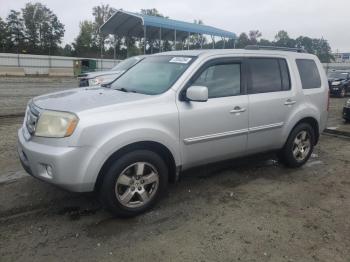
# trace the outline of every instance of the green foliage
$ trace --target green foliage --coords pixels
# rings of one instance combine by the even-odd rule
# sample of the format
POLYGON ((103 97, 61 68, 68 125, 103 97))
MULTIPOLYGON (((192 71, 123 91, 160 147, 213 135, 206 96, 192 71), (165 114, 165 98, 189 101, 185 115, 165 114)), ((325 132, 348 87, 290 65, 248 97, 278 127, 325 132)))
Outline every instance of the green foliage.
POLYGON ((55 14, 48 8, 44 5, 40 3, 27 3, 25 7, 22 11, 25 28, 24 32, 26 37, 27 45, 27 52, 40 54, 55 53, 57 50, 62 38, 64 35, 64 25, 60 22, 55 14))
POLYGON ((249 36, 245 33, 241 33, 236 42, 236 48, 243 48, 250 45, 273 46, 295 48, 302 48, 309 53, 317 55, 321 61, 321 62, 326 63, 331 62, 334 58, 331 52, 331 48, 327 41, 323 39, 319 39, 302 36, 295 39, 291 38, 287 32, 281 29, 275 36, 275 40, 271 41, 261 38, 262 34, 257 30, 253 30, 249 32, 249 36))
POLYGON ((46 54, 56 54, 60 48, 61 41, 64 34, 64 26, 53 12, 44 5, 40 3, 28 3, 21 11, 11 10, 6 19, 6 24, 0 19, 0 41, 2 52, 16 52, 23 53, 46 54))
POLYGON ((0 16, 0 50, 3 52, 5 52, 5 48, 7 43, 6 44, 7 39, 7 35, 6 24, 2 19, 0 16))
POLYGON ((10 14, 7 16, 6 21, 7 22, 6 27, 7 34, 6 43, 7 50, 11 52, 21 52, 24 48, 25 39, 24 34, 24 27, 23 20, 20 14, 21 13, 14 10, 10 10, 10 14))
POLYGON ((74 48, 74 53, 76 56, 80 56, 97 57, 98 51, 97 41, 95 39, 95 28, 93 22, 87 20, 80 22, 80 30, 79 34, 75 40, 76 41, 72 44, 74 48))

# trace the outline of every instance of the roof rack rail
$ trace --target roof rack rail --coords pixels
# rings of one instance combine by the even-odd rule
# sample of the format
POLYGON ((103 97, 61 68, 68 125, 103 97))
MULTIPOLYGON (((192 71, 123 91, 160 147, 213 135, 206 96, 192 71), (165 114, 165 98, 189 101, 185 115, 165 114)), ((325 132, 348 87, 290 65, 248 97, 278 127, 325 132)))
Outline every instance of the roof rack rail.
POLYGON ((289 51, 301 53, 306 53, 306 51, 302 48, 292 48, 286 47, 272 46, 268 46, 252 45, 248 45, 244 48, 247 50, 272 50, 289 51))

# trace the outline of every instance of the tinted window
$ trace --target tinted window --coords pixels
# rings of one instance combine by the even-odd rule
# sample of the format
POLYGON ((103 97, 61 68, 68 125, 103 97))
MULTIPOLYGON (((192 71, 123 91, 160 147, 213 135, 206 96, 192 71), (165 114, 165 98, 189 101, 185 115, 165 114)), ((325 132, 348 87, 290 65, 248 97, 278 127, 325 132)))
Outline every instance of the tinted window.
POLYGON ((200 76, 196 79, 192 85, 205 86, 208 88, 208 94, 209 98, 225 97, 230 96, 239 95, 241 88, 241 73, 240 64, 234 63, 227 63, 223 64, 218 64, 210 66, 203 71, 200 76))
POLYGON ((302 84, 302 88, 305 89, 320 88, 321 86, 321 81, 319 73, 316 64, 313 60, 307 59, 297 59, 296 61, 301 80, 302 84))
POLYGON ((286 90, 290 90, 290 80, 288 68, 286 61, 284 59, 262 58, 250 58, 249 61, 250 73, 250 77, 248 89, 249 93, 253 94, 258 93, 274 92, 286 90))

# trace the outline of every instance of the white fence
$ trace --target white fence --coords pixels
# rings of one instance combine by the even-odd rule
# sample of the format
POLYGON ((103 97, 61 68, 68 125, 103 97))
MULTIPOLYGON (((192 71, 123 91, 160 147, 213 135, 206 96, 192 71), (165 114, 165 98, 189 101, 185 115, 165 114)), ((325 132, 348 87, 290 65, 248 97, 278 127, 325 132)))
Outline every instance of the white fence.
POLYGON ((348 62, 343 63, 345 62, 341 63, 324 63, 323 65, 327 73, 330 70, 336 69, 339 70, 350 70, 350 63, 348 62))
MULTIPOLYGON (((56 56, 37 55, 19 54, 20 55, 9 53, 0 53, 0 72, 2 68, 19 68, 23 69, 26 75, 48 75, 50 69, 62 69, 73 70, 73 61, 79 59, 90 59, 88 58, 56 56)), ((105 59, 92 59, 96 60, 97 70, 101 71, 110 69, 121 60, 105 59)), ((323 65, 326 71, 333 69, 343 69, 350 70, 350 63, 328 63, 323 65)))
MULTIPOLYGON (((0 71, 1 67, 14 68, 23 68, 26 75, 47 75, 50 69, 71 69, 73 72, 73 61, 79 59, 91 59, 89 58, 72 57, 56 56, 38 55, 20 54, 4 53, 0 53, 0 71)), ((92 59, 97 61, 97 70, 107 70, 111 68, 121 60, 105 59, 92 59)))

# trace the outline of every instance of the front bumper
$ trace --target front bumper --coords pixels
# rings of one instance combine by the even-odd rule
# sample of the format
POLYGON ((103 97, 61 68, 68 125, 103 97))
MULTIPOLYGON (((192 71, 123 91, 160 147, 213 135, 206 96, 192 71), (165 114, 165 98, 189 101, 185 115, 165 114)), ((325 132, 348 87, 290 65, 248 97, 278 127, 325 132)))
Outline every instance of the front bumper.
POLYGON ((343 110, 343 118, 346 120, 350 121, 350 107, 344 107, 343 110))
POLYGON ((18 130, 18 152, 21 163, 24 169, 32 176, 63 188, 75 192, 88 192, 94 189, 95 182, 97 175, 88 175, 89 171, 88 167, 94 151, 92 147, 62 147, 40 144, 30 140, 26 140, 23 134, 23 127, 18 130))

